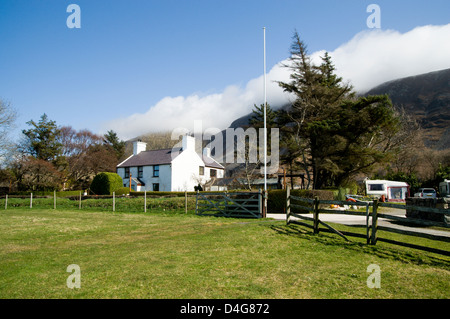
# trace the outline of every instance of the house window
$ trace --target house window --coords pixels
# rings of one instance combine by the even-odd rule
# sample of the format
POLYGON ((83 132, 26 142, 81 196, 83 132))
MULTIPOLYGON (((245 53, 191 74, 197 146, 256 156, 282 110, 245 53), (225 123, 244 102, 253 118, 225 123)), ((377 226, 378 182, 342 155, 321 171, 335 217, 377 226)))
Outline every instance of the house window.
POLYGON ((154 165, 153 168, 153 177, 159 177, 159 165, 154 165))
POLYGON ((205 167, 203 166, 199 166, 199 175, 203 176, 204 175, 204 171, 205 167))
POLYGON ((159 183, 153 183, 153 191, 159 191, 159 183))
POLYGON ((210 172, 210 177, 216 177, 217 175, 217 170, 213 169, 211 169, 210 172))
POLYGON ((138 168, 138 178, 143 178, 143 168, 144 167, 140 166, 138 168))
POLYGON ((130 176, 130 168, 129 167, 125 167, 125 178, 129 178, 130 176))

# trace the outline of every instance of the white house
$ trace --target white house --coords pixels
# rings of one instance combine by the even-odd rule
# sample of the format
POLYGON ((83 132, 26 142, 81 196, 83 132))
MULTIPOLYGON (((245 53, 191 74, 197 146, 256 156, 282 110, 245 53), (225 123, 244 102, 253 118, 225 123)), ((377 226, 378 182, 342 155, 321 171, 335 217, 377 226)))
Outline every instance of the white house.
POLYGON ((125 187, 129 187, 131 182, 131 188, 136 191, 194 191, 194 187, 214 179, 224 177, 224 167, 212 158, 210 152, 209 148, 202 149, 204 154, 200 155, 196 152, 195 143, 195 138, 187 135, 182 138, 182 147, 169 149, 155 150, 146 151, 146 143, 139 141, 133 142, 133 154, 124 161, 117 165, 117 174, 121 176, 125 187))

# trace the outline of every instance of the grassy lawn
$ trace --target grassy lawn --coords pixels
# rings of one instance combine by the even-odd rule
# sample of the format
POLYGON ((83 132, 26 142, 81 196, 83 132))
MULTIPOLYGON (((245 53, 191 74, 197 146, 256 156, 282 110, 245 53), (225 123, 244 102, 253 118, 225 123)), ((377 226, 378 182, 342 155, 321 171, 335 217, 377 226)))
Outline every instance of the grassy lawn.
MULTIPOLYGON (((426 252, 380 243, 375 246, 366 246, 361 239, 353 238, 349 244, 336 235, 324 233, 313 235, 310 229, 299 226, 286 226, 284 222, 269 220, 250 220, 195 216, 191 211, 185 215, 183 209, 164 211, 158 207, 146 213, 119 213, 92 211, 14 208, 0 211, 0 298, 266 298, 450 298, 450 258, 426 252), (65 269, 72 264, 80 265, 81 272, 81 289, 67 289, 66 280, 70 274, 65 269), (367 288, 367 266, 377 264, 381 271, 381 288, 367 288)), ((413 242, 420 241, 450 251, 450 244, 412 238, 413 242)), ((401 235, 389 234, 394 239, 402 239, 401 235)))

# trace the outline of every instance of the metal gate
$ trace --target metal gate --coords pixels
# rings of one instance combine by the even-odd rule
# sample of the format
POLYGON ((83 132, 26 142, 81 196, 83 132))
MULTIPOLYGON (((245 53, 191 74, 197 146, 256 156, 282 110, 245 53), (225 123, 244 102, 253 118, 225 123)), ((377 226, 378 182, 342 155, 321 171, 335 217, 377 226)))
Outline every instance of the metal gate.
POLYGON ((196 199, 196 215, 207 215, 242 218, 264 218, 263 199, 263 193, 261 192, 234 192, 230 193, 226 192, 197 192, 196 199))

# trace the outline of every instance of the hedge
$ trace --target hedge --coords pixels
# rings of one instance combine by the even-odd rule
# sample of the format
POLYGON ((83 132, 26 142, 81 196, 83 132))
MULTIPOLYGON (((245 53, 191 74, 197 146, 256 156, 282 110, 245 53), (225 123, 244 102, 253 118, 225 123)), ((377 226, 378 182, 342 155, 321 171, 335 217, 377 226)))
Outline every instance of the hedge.
POLYGON ((123 195, 129 195, 130 193, 129 187, 121 187, 119 188, 114 191, 116 196, 123 195))
POLYGON ((123 187, 123 182, 121 177, 117 173, 103 172, 96 175, 93 180, 90 187, 90 191, 95 195, 110 195, 117 190, 123 187))

